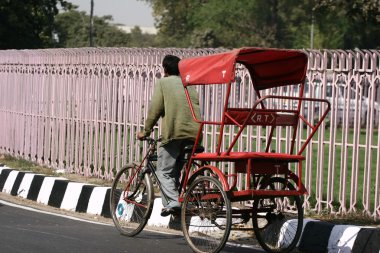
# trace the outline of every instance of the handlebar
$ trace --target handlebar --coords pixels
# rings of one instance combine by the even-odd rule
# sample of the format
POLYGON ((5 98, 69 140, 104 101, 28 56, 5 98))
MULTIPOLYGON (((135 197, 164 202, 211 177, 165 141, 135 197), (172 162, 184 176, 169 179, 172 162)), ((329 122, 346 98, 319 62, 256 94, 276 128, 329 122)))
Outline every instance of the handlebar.
POLYGON ((142 141, 147 141, 149 145, 155 144, 162 141, 162 137, 160 136, 159 138, 155 139, 151 137, 148 136, 140 139, 138 140, 142 141))

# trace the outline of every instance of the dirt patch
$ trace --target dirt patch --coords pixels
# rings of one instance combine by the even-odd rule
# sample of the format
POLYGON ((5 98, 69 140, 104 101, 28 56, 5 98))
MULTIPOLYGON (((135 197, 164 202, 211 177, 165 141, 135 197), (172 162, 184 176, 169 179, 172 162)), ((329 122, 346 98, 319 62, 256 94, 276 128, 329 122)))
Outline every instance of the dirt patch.
POLYGON ((366 215, 359 213, 351 213, 343 215, 335 214, 313 215, 309 215, 304 218, 309 218, 329 222, 338 225, 346 225, 363 226, 367 226, 376 227, 380 228, 380 220, 374 220, 374 218, 368 215, 366 215))

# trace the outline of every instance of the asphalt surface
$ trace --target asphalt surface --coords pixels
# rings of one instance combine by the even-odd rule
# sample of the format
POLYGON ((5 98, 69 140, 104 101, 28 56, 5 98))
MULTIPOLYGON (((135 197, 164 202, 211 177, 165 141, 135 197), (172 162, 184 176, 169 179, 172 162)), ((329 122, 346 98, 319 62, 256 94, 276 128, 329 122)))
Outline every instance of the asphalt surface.
MULTIPOLYGON (((159 216, 161 199, 156 199, 152 214, 149 220, 148 225, 140 235, 134 238, 120 236, 112 223, 108 204, 110 188, 73 182, 67 180, 60 177, 51 177, 22 172, 0 167, 0 204, 4 200, 53 212, 81 218, 91 221, 100 221, 105 224, 93 224, 94 228, 83 225, 78 221, 72 223, 39 217, 8 209, 11 208, 3 204, 0 208, 0 252, 114 252, 147 252, 156 251, 153 253, 168 252, 191 252, 184 239, 180 229, 180 223, 174 219, 159 216), (103 225, 108 223, 108 229, 103 225), (154 230, 154 234, 148 230, 154 230), (171 234, 163 234, 164 231, 171 234)), ((305 252, 373 252, 378 253, 380 249, 380 228, 336 224, 305 218, 303 230, 299 243, 299 250, 305 252)), ((254 237, 252 230, 231 230, 228 244, 222 252, 263 252, 254 237)))
MULTIPOLYGON (((25 252, 35 253, 54 252, 58 253, 79 252, 132 252, 147 253, 192 252, 182 235, 144 231, 135 237, 131 238, 120 235, 113 225, 90 222, 73 217, 65 216, 43 211, 21 206, 9 206, 14 205, 4 201, 0 201, 0 252, 4 253, 25 252)), ((254 253, 265 252, 260 249, 253 247, 247 248, 234 245, 227 245, 222 252, 236 252, 243 253, 247 252, 254 253)))

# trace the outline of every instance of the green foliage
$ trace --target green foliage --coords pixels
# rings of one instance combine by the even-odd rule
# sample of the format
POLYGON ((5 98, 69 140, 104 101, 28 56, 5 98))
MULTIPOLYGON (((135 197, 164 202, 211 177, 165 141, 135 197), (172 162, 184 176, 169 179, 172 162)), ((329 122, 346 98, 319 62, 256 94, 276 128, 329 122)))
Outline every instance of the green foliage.
MULTIPOLYGON (((75 10, 71 10, 66 12, 58 14, 55 21, 56 29, 56 33, 58 36, 57 46, 70 48, 85 47, 89 47, 90 16, 83 12, 79 12, 75 10)), ((109 21, 113 21, 111 16, 95 17, 93 18, 94 30, 94 46, 101 47, 118 47, 127 46, 131 36, 116 27, 109 24, 109 21)))
MULTIPOLYGON (((27 49, 57 47, 73 48, 82 47, 88 47, 90 43, 90 16, 83 12, 77 11, 75 6, 68 2, 63 0, 0 0, 0 49, 27 49), (60 6, 61 13, 59 13, 58 5, 60 6)), ((112 20, 112 16, 105 16, 101 17, 93 16, 93 22, 94 32, 93 34, 94 46, 99 47, 143 47, 154 46, 154 35, 143 34, 140 28, 135 27, 130 34, 127 33, 110 23, 112 20)))
POLYGON ((315 5, 315 12, 317 16, 317 20, 320 30, 324 35, 324 43, 329 48, 339 48, 343 49, 354 48, 380 48, 380 1, 376 0, 371 0, 367 1, 363 0, 334 0, 320 0, 318 4, 315 5))
POLYGON ((182 1, 166 0, 145 0, 152 5, 157 27, 159 28, 158 37, 158 43, 163 46, 208 47, 235 47, 250 46, 273 47, 293 47, 295 44, 298 47, 305 47, 309 44, 311 4, 309 0, 302 2, 295 0, 268 0, 264 1, 242 0, 237 1, 221 0, 186 0, 182 1))
POLYGON ((49 47, 53 46, 54 42, 52 34, 54 29, 54 18, 58 13, 57 5, 59 4, 64 8, 70 8, 72 5, 63 0, 0 0, 0 49, 15 49, 38 48, 49 47))
POLYGON ((344 49, 355 48, 380 48, 380 1, 376 0, 306 0, 302 1, 296 0, 241 0, 237 1, 223 0, 140 0, 151 4, 158 32, 157 41, 158 45, 165 47, 233 47, 252 46, 288 48, 310 48, 311 44, 314 48, 340 48, 344 49), (313 42, 311 43, 311 32, 313 36, 313 42))
POLYGON ((89 28, 89 18, 86 18, 85 12, 69 11, 70 12, 59 14, 56 18, 55 23, 56 27, 56 31, 58 38, 57 47, 81 47, 88 46, 89 28))
POLYGON ((193 32, 192 21, 193 10, 197 8, 197 5, 199 1, 195 0, 178 1, 166 0, 162 0, 156 1, 152 0, 147 2, 153 2, 153 13, 156 18, 156 26, 159 31, 157 35, 156 41, 159 46, 164 47, 169 47, 173 46, 180 47, 186 47, 189 45, 190 37, 191 33, 193 32))
MULTIPOLYGON (((143 34, 140 28, 136 27, 130 33, 126 33, 111 24, 112 16, 94 17, 94 46, 105 47, 217 47, 233 48, 247 46, 290 48, 312 48, 346 49, 361 48, 365 49, 380 48, 380 1, 376 0, 243 0, 236 1, 224 0, 140 0, 151 4, 158 34, 154 35, 143 34)), ((17 49, 59 47, 89 47, 89 35, 90 17, 86 13, 76 11, 74 6, 66 0, 0 0, 0 49, 17 49), (58 14, 59 8, 65 12, 58 14)))
MULTIPOLYGON (((125 32, 114 25, 110 24, 112 17, 108 16, 99 17, 95 16, 93 19, 94 35, 93 33, 94 46, 99 47, 146 47, 154 45, 154 35, 143 34, 139 27, 134 27, 130 33, 125 32)), ((90 16, 85 13, 74 10, 69 11, 58 14, 55 21, 56 29, 56 33, 58 37, 57 47, 73 48, 82 47, 89 47, 90 45, 89 33, 90 27, 90 16)))
POLYGON ((203 30, 195 30, 191 38, 191 45, 196 48, 207 48, 218 47, 222 45, 223 44, 219 42, 217 37, 211 29, 207 29, 203 30))
POLYGON ((156 35, 148 34, 143 34, 140 28, 141 27, 136 26, 131 30, 130 35, 130 39, 129 46, 132 47, 154 47, 155 45, 155 40, 154 42, 155 36, 156 35))

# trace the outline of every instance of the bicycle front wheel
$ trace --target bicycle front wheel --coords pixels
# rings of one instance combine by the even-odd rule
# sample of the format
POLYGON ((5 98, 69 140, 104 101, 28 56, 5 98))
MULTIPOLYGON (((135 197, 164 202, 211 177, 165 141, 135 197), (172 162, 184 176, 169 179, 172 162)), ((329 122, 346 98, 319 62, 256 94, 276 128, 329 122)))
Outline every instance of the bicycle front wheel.
POLYGON ((185 195, 181 215, 182 229, 186 240, 191 248, 198 253, 208 252, 215 253, 220 251, 224 246, 229 236, 231 225, 231 202, 219 181, 215 178, 208 176, 203 176, 196 179, 190 186, 185 195))
POLYGON ((134 165, 127 165, 118 172, 113 182, 110 195, 110 209, 112 218, 115 225, 122 235, 129 236, 134 236, 142 231, 151 215, 154 199, 154 195, 152 181, 148 173, 142 174, 140 169, 138 172, 138 167, 134 165))

